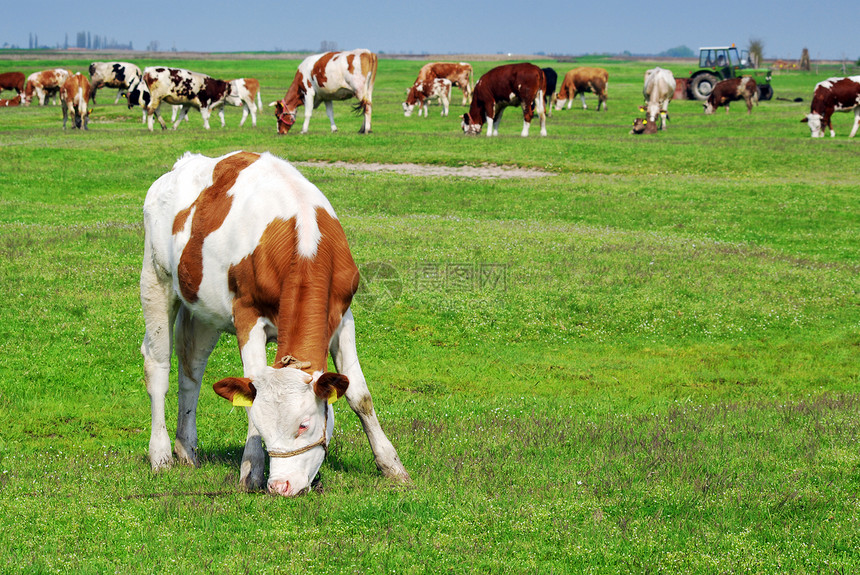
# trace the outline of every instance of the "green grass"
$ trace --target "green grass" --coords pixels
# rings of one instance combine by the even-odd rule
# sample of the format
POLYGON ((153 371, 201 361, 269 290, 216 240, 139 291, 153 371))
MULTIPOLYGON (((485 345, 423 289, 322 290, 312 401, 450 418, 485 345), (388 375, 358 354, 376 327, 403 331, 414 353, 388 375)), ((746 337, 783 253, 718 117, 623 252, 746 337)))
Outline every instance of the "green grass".
MULTIPOLYGON (((463 137, 458 94, 449 118, 404 118, 398 106, 421 63, 382 59, 374 98, 373 135, 356 135, 360 121, 345 104, 334 104, 339 133, 331 136, 323 108, 316 110, 308 135, 277 136, 270 108, 260 113, 259 128, 238 128, 239 109, 227 109, 227 128, 204 131, 197 113, 176 131, 148 133, 137 111, 113 105, 113 90, 102 91, 87 133, 62 130, 60 108, 0 109, 0 281, 6 297, 0 315, 0 572, 150 572, 494 573, 850 573, 860 569, 860 418, 860 279, 858 140, 847 140, 851 115, 835 116, 836 139, 813 140, 800 120, 808 110, 813 85, 836 70, 774 76, 775 100, 761 103, 748 117, 740 106, 705 117, 698 102, 672 102, 669 131, 651 137, 627 135, 641 99, 642 74, 652 63, 590 58, 610 71, 608 113, 565 109, 548 120, 549 137, 521 139, 518 110, 508 109, 497 139, 463 137), (188 150, 214 155, 237 149, 269 151, 293 161, 413 163, 452 166, 504 165, 549 171, 544 178, 492 180, 365 172, 353 168, 301 167, 334 204, 365 276, 386 265, 394 298, 371 281, 355 298, 359 352, 382 424, 415 482, 410 489, 391 485, 378 474, 356 416, 338 403, 335 440, 314 493, 290 501, 240 492, 236 485, 246 417, 209 391, 214 380, 241 372, 234 337, 225 336, 208 363, 198 417, 202 466, 152 474, 146 460, 150 413, 138 349, 144 332, 137 291, 142 245, 141 205, 148 186, 188 150)), ((222 77, 258 76, 266 103, 284 95, 297 61, 221 60, 168 62, 222 77)), ((0 72, 62 65, 84 72, 88 61, 0 61, 0 72)), ((477 77, 497 63, 474 62, 477 77)), ((683 64, 663 63, 682 76, 683 64)), ((575 65, 553 63, 560 74, 575 65)))

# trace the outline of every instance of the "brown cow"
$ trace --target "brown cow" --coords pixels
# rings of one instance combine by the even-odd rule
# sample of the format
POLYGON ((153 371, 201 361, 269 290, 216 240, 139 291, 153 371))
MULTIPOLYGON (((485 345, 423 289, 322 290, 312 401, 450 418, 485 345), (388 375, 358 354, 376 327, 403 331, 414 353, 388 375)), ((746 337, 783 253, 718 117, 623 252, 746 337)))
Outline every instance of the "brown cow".
POLYGON ((746 103, 748 114, 751 114, 753 103, 758 104, 758 99, 757 88, 755 80, 751 77, 744 76, 739 78, 731 78, 718 82, 706 100, 703 104, 705 114, 712 114, 719 106, 725 106, 727 114, 729 111, 729 106, 732 101, 744 100, 746 103))
POLYGON ((860 75, 851 77, 836 77, 830 78, 817 84, 814 91, 810 112, 801 122, 808 123, 812 137, 825 137, 824 127, 829 129, 831 137, 835 137, 835 132, 832 127, 831 118, 834 112, 839 111, 847 112, 854 110, 854 122, 849 137, 853 138, 860 127, 860 75))
POLYGON ((598 98, 597 111, 606 110, 608 78, 608 73, 604 68, 581 67, 571 70, 566 73, 556 99, 556 110, 562 110, 566 100, 568 109, 572 107, 572 102, 576 95, 581 95, 583 109, 587 109, 585 98, 585 92, 594 93, 598 98))
POLYGON ((79 73, 71 76, 65 81, 60 90, 60 97, 63 114, 63 129, 66 129, 69 108, 71 109, 74 120, 74 128, 88 130, 88 118, 90 112, 87 107, 87 103, 90 98, 91 85, 86 76, 79 73))
POLYGON ((8 72, 0 74, 0 93, 4 90, 14 90, 19 95, 24 91, 25 75, 20 72, 8 72))
POLYGON ((35 94, 40 105, 46 105, 51 97, 55 97, 59 92, 61 87, 72 73, 68 70, 60 68, 50 70, 46 70, 34 73, 29 76, 25 84, 22 103, 29 106, 35 94))
POLYGON ((480 134, 483 124, 488 123, 487 136, 498 136, 498 128, 504 109, 511 105, 522 107, 524 121, 522 137, 528 136, 530 123, 536 111, 540 119, 540 135, 546 137, 546 117, 543 98, 546 88, 546 81, 543 71, 535 65, 528 63, 502 65, 492 69, 482 76, 475 86, 470 111, 463 115, 462 128, 465 134, 480 134))
POLYGON ((463 92, 463 96, 462 105, 466 106, 470 104, 472 99, 472 91, 471 82, 473 70, 470 64, 462 62, 458 63, 434 62, 426 64, 422 67, 414 84, 425 84, 436 78, 444 78, 450 80, 453 85, 459 87, 463 92))

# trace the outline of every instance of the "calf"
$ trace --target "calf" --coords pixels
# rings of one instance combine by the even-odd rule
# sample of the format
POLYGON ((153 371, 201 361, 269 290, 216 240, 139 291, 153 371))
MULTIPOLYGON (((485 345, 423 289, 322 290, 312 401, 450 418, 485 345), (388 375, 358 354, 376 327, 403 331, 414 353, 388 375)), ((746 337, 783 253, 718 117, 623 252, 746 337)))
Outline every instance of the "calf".
POLYGON ((833 113, 839 111, 843 112, 854 111, 854 122, 849 137, 853 138, 860 127, 860 75, 850 77, 834 77, 817 84, 814 91, 810 112, 801 122, 808 123, 812 137, 823 137, 825 133, 824 128, 829 128, 831 138, 836 136, 832 126, 831 119, 833 113))
POLYGON ((703 104, 705 114, 712 114, 719 106, 725 106, 727 114, 729 111, 730 102, 735 101, 744 100, 747 106, 748 114, 751 114, 753 103, 758 104, 757 86, 755 81, 752 77, 744 76, 743 77, 726 79, 717 83, 705 102, 703 104))
POLYGON ((470 64, 463 62, 457 63, 437 62, 433 62, 424 65, 420 70, 417 78, 414 84, 425 83, 436 78, 442 78, 450 80, 453 86, 457 86, 463 93, 462 105, 467 106, 471 103, 472 97, 472 88, 471 83, 473 71, 470 64))
POLYGON ((524 137, 528 136, 530 124, 536 110, 540 120, 540 135, 546 137, 546 119, 543 96, 546 89, 546 82, 543 71, 535 65, 528 63, 502 65, 492 69, 482 76, 475 86, 470 111, 463 115, 462 128, 465 134, 480 134, 483 124, 487 122, 487 136, 497 136, 499 124, 504 110, 509 106, 521 106, 523 110, 524 125, 521 134, 524 137))
MULTIPOLYGON (((657 118, 660 117, 660 129, 665 130, 668 122, 668 105, 672 98, 676 87, 675 78, 670 70, 657 67, 646 71, 644 78, 643 95, 645 99, 644 111, 646 112, 646 118, 656 133, 657 118)), ((645 124, 642 129, 646 133, 652 133, 649 125, 645 124)))
POLYGON ((177 351, 178 417, 174 452, 181 462, 198 467, 196 409, 204 369, 222 331, 235 332, 244 369, 243 377, 228 377, 213 384, 217 394, 246 409, 249 422, 239 481, 246 490, 263 488, 266 451, 270 457, 269 492, 292 496, 306 491, 324 460, 334 424, 331 402, 344 395, 361 422, 380 470, 389 477, 408 482, 409 476, 379 424, 356 351, 356 334, 350 303, 359 285, 359 276, 340 222, 326 197, 290 164, 267 153, 235 152, 215 159, 188 153, 150 187, 144 203, 144 253, 140 289, 146 331, 141 349, 152 420, 149 458, 154 471, 171 464, 171 442, 165 423, 165 398, 169 384, 172 348, 177 351), (277 341, 276 360, 271 367, 267 365, 266 341, 277 341), (328 352, 338 373, 326 373, 328 352))
POLYGON ((274 103, 279 134, 287 134, 295 122, 298 107, 303 105, 305 109, 302 134, 307 133, 312 110, 324 103, 333 133, 337 131, 333 111, 333 101, 355 98, 359 101, 355 110, 363 112, 364 121, 358 133, 371 133, 372 95, 377 69, 377 55, 367 50, 359 49, 346 52, 329 52, 308 57, 300 64, 293 81, 282 100, 274 103))
POLYGON ((59 68, 51 70, 46 70, 32 73, 27 79, 24 89, 22 101, 24 105, 29 106, 35 94, 39 105, 46 105, 53 96, 56 104, 56 96, 59 92, 62 86, 71 74, 69 70, 59 68))
POLYGON ((406 101, 402 105, 405 116, 409 117, 417 103, 419 118, 423 110, 426 118, 429 114, 429 100, 439 100, 442 106, 442 116, 448 116, 452 82, 445 78, 437 78, 421 83, 416 82, 408 92, 406 101))
POLYGON ((19 106, 21 103, 21 96, 19 93, 15 98, 9 99, 0 99, 0 107, 10 107, 19 106))
POLYGON ((99 89, 105 86, 118 89, 115 100, 115 104, 119 102, 120 97, 127 94, 128 90, 132 84, 138 82, 142 74, 140 68, 133 64, 126 62, 92 62, 88 70, 90 77, 92 102, 96 104, 96 94, 99 89))
POLYGON ((572 102, 576 95, 580 95, 583 109, 587 109, 585 98, 585 92, 594 93, 598 98, 597 111, 606 110, 608 79, 608 73, 604 68, 580 67, 566 72, 556 100, 556 110, 562 110, 566 101, 568 110, 572 107, 572 102))
POLYGON ((63 128, 65 131, 67 122, 69 109, 71 109, 74 123, 74 128, 88 130, 88 122, 89 112, 87 105, 90 98, 91 85, 87 78, 83 75, 78 73, 70 76, 64 83, 60 90, 60 97, 63 114, 63 128))
POLYGON ((14 90, 19 97, 24 90, 25 77, 23 73, 19 72, 7 72, 0 74, 0 93, 4 90, 14 90))
POLYGON ((209 118, 212 111, 221 108, 230 92, 230 86, 228 82, 211 78, 206 75, 183 69, 159 67, 146 67, 143 72, 141 80, 134 83, 128 92, 128 108, 141 104, 147 116, 148 130, 153 131, 154 122, 153 116, 157 117, 162 129, 166 129, 166 125, 160 113, 161 102, 182 106, 181 113, 173 125, 174 131, 187 115, 188 109, 193 108, 200 110, 205 129, 209 129, 209 118))

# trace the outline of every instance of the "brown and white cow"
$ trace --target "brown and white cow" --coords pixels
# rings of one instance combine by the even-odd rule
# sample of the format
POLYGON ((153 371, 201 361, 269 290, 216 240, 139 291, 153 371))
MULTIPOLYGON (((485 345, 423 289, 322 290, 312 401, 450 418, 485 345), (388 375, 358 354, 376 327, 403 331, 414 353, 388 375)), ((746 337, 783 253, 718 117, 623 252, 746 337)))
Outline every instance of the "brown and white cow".
POLYGON ((466 106, 471 103, 472 95, 472 85, 471 85, 473 70, 470 64, 463 62, 458 63, 438 62, 433 62, 424 65, 420 70, 417 78, 414 84, 425 83, 436 78, 444 78, 450 80, 452 84, 462 90, 463 94, 462 105, 466 106))
POLYGON ((224 378, 213 385, 217 394, 246 409, 250 423, 240 471, 240 484, 248 490, 263 489, 266 452, 270 456, 269 492, 292 496, 306 491, 323 462, 335 421, 330 403, 344 395, 362 423, 379 469, 388 477, 408 482, 409 476, 379 424, 356 351, 356 334, 350 303, 359 285, 359 276, 343 230, 332 207, 321 191, 288 163, 267 153, 235 152, 215 159, 188 153, 150 187, 144 203, 145 245, 140 287, 146 331, 142 347, 146 387, 151 399, 152 428, 148 456, 155 471, 171 464, 171 443, 165 423, 165 402, 171 366, 171 350, 176 346, 179 409, 174 453, 182 463, 198 466, 196 407, 205 365, 222 332, 235 332, 243 365, 243 377, 224 378), (267 365, 267 341, 278 342, 274 365, 267 365), (325 373, 329 351, 338 373, 325 373))
MULTIPOLYGON (((243 108, 242 118, 239 125, 243 126, 249 114, 251 115, 252 126, 256 127, 256 115, 258 111, 262 106, 259 81, 254 78, 239 78, 230 81, 230 92, 225 100, 227 104, 243 108)), ((221 118, 222 126, 224 126, 223 107, 219 113, 221 118)))
POLYGON ((536 111, 540 120, 540 135, 546 136, 546 119, 543 96, 546 89, 546 81, 543 71, 535 65, 528 63, 502 65, 492 69, 482 76, 475 86, 470 111, 463 115, 462 128, 465 134, 480 134, 483 124, 487 122, 487 136, 497 136, 499 124, 506 106, 521 106, 523 110, 524 125, 521 134, 524 137, 528 136, 530 124, 536 111))
POLYGON ((580 95, 583 109, 587 109, 585 98, 585 92, 594 93, 598 98, 597 111, 606 110, 608 79, 608 73, 604 68, 580 67, 567 72, 563 80, 556 99, 556 110, 562 110, 566 101, 569 110, 576 95, 580 95))
POLYGON ((19 106, 21 103, 21 96, 20 94, 15 97, 11 99, 0 99, 0 107, 10 107, 19 106))
POLYGON ((860 76, 853 76, 849 77, 834 77, 817 84, 814 91, 810 112, 801 122, 808 123, 812 137, 824 137, 825 133, 824 128, 829 129, 831 137, 835 137, 835 132, 832 126, 831 119, 833 113, 838 111, 843 112, 854 111, 854 122, 849 137, 853 138, 860 127, 860 76))
POLYGON ((88 118, 90 112, 87 105, 90 98, 91 85, 86 76, 79 73, 70 76, 64 83, 60 90, 60 97, 63 114, 63 128, 65 131, 67 122, 69 110, 71 110, 73 116, 74 128, 88 130, 88 118))
POLYGON ((452 82, 446 78, 437 78, 421 83, 416 82, 409 90, 406 100, 402 105, 406 117, 411 116, 413 110, 416 105, 418 106, 418 115, 421 116, 423 110, 425 118, 429 116, 429 100, 439 100, 442 107, 441 116, 448 116, 452 82))
POLYGON ((162 129, 166 129, 166 125, 160 113, 161 102, 182 106, 181 113, 173 125, 174 131, 187 115, 188 109, 193 108, 200 110, 205 129, 209 129, 209 118, 213 110, 221 108, 230 92, 230 86, 228 82, 212 78, 206 75, 184 69, 160 67, 146 67, 143 72, 142 78, 130 87, 128 95, 128 107, 131 108, 136 105, 142 106, 147 115, 148 129, 153 132, 154 121, 153 116, 157 117, 162 129))
POLYGON ((377 69, 377 55, 364 48, 351 51, 329 52, 310 56, 301 63, 292 82, 283 99, 274 103, 279 134, 287 134, 295 122, 298 106, 305 106, 302 134, 307 133, 312 112, 321 103, 325 103, 326 112, 330 120, 331 132, 337 132, 333 111, 333 101, 355 98, 359 101, 356 109, 363 112, 364 120, 359 133, 371 133, 372 95, 377 69))
POLYGON ((99 89, 103 87, 109 87, 118 89, 114 104, 118 103, 121 96, 127 93, 131 85, 139 81, 142 73, 138 66, 127 62, 92 62, 88 70, 90 77, 92 102, 96 104, 96 94, 99 89))
POLYGON ((0 93, 4 90, 14 90, 18 96, 24 91, 25 77, 23 73, 19 72, 6 72, 4 73, 0 73, 0 93))
POLYGON ((668 121, 668 106, 674 94, 676 84, 674 76, 670 70, 658 67, 645 71, 643 93, 645 100, 644 110, 646 114, 646 121, 638 128, 634 125, 634 133, 651 133, 656 132, 658 116, 660 120, 660 129, 666 130, 668 121))
POLYGON ((727 114, 729 110, 730 103, 734 101, 744 100, 747 106, 748 114, 751 114, 753 104, 758 104, 758 96, 756 82, 752 77, 744 76, 737 78, 731 78, 718 82, 703 104, 704 114, 712 114, 719 106, 725 106, 727 114))
POLYGON ((50 70, 46 70, 32 73, 27 79, 24 89, 22 103, 29 106, 35 94, 39 105, 46 105, 51 97, 55 97, 59 92, 61 87, 72 73, 68 70, 60 68, 50 70))

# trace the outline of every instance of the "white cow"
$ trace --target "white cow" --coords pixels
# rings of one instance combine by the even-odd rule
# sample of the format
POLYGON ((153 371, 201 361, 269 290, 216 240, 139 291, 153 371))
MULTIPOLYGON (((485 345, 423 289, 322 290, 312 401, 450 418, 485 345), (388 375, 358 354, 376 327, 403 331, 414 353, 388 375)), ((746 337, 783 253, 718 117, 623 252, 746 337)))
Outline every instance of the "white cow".
POLYGON ((330 120, 332 133, 337 131, 333 113, 333 101, 349 99, 354 97, 359 100, 358 108, 363 111, 364 121, 358 133, 367 133, 371 132, 372 94, 377 68, 377 55, 367 50, 359 49, 346 52, 329 52, 308 57, 300 64, 292 83, 282 100, 273 103, 278 124, 278 134, 286 134, 295 122, 298 107, 303 105, 305 109, 304 122, 301 134, 307 133, 312 112, 321 103, 325 103, 326 112, 330 120))
POLYGON ((152 420, 149 456, 154 471, 169 466, 173 457, 164 415, 174 335, 177 359, 178 415, 174 452, 181 462, 198 466, 196 410, 204 368, 222 331, 236 333, 243 365, 244 377, 229 377, 214 383, 215 392, 237 405, 245 406, 250 422, 240 470, 240 485, 249 490, 263 489, 266 452, 271 459, 267 490, 278 495, 297 495, 307 490, 324 459, 335 422, 331 402, 344 395, 361 421, 380 470, 388 477, 409 482, 409 476, 380 426, 357 356, 354 320, 349 306, 360 280, 343 230, 326 196, 291 165, 267 153, 235 152, 215 159, 188 153, 150 187, 144 203, 144 254, 140 286, 146 332, 141 349, 152 420), (276 362, 268 367, 266 342, 277 341, 276 362), (338 373, 325 373, 329 350, 338 373))
POLYGON ((658 114, 661 120, 661 129, 666 130, 668 119, 668 106, 674 94, 676 84, 674 76, 670 70, 658 67, 645 71, 643 93, 645 104, 644 109, 648 121, 656 124, 658 114))

